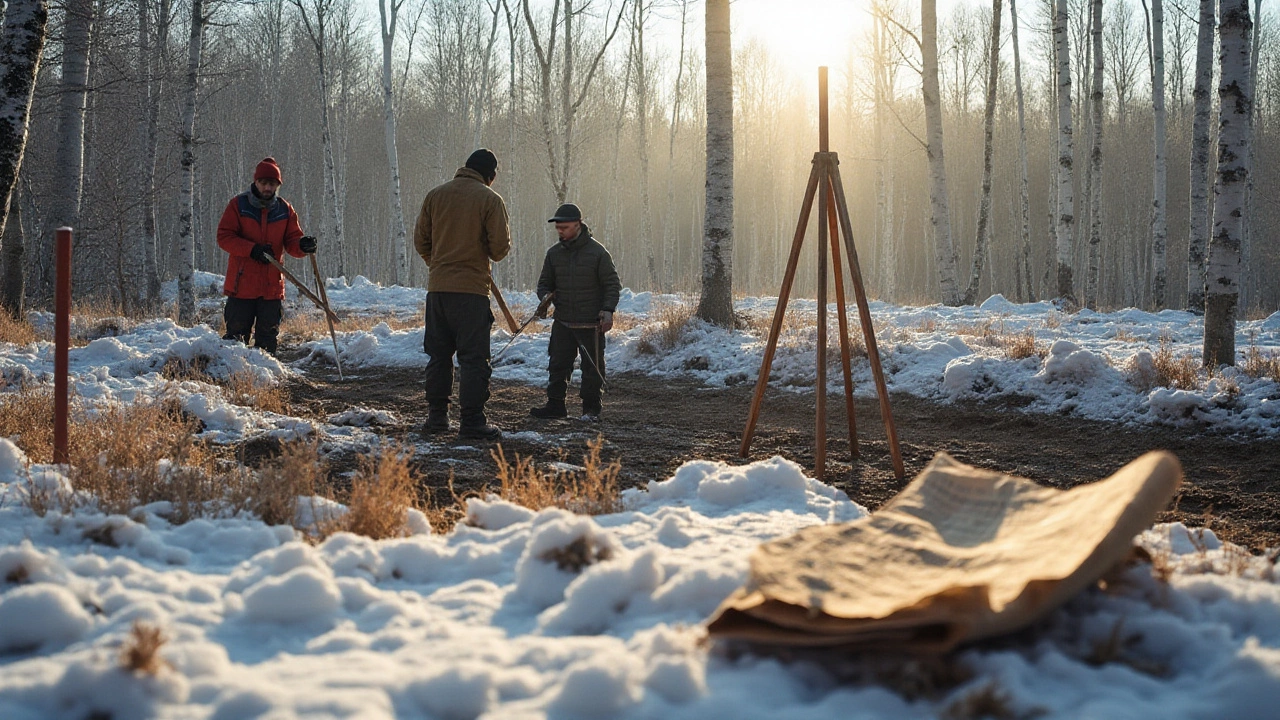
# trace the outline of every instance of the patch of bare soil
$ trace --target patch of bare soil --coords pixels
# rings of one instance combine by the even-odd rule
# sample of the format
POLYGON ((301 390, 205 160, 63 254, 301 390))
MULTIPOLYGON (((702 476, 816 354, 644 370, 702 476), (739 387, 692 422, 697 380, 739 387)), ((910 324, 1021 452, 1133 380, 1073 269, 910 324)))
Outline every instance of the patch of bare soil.
MULTIPOLYGON (((891 400, 908 479, 918 473, 939 450, 973 465, 1027 477, 1061 489, 1103 478, 1147 450, 1166 449, 1178 455, 1187 478, 1174 506, 1159 519, 1209 527, 1223 539, 1254 549, 1280 546, 1280 439, 1245 440, 1163 427, 1131 427, 1064 416, 1025 414, 1011 404, 938 404, 899 394, 891 400)), ((502 443, 508 459, 517 454, 533 457, 541 465, 559 461, 580 464, 588 441, 600 434, 607 440, 602 457, 622 461, 621 486, 632 487, 667 477, 687 459, 713 459, 735 464, 782 454, 813 472, 813 396, 769 391, 748 459, 737 457, 753 388, 750 383, 730 388, 707 388, 694 381, 619 374, 611 378, 601 423, 573 419, 546 421, 529 417, 528 410, 546 400, 541 387, 495 380, 488 408, 490 419, 509 435, 502 443)), ((390 437, 418 448, 416 463, 428 486, 444 488, 452 472, 458 490, 477 489, 494 480, 494 467, 489 444, 457 441, 456 432, 429 437, 419 432, 426 413, 421 370, 379 368, 350 372, 344 382, 316 367, 305 378, 294 381, 286 389, 295 413, 320 419, 355 405, 396 412, 403 423, 382 429, 390 437)), ((861 459, 851 462, 842 399, 833 395, 829 407, 826 482, 844 490, 854 501, 874 511, 906 484, 894 478, 877 402, 856 401, 861 459)), ((355 465, 355 456, 333 458, 336 471, 355 465)), ((572 387, 570 412, 577 410, 572 387)))

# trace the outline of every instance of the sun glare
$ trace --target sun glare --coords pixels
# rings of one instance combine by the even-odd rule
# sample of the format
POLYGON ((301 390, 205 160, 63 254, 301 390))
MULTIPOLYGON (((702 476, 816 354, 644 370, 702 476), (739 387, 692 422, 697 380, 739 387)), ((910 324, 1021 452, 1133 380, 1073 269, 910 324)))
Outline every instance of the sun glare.
POLYGON ((851 50, 857 52, 856 44, 861 42, 870 21, 868 0, 736 0, 731 7, 735 46, 754 38, 764 44, 788 73, 816 87, 817 67, 827 65, 835 72, 846 64, 851 50))

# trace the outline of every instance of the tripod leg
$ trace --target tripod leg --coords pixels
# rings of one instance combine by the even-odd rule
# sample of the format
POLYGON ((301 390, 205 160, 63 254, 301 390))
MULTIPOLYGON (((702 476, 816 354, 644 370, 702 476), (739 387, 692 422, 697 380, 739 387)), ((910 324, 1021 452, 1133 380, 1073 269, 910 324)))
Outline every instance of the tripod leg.
POLYGON ((835 290, 837 303, 846 414, 848 421, 849 445, 852 458, 858 458, 860 454, 856 431, 856 418, 852 392, 853 386, 851 375, 851 357, 847 313, 847 306, 839 244, 838 222, 834 194, 828 183, 829 205, 832 209, 828 214, 832 267, 835 279, 835 290))
POLYGON ((829 218, 833 210, 828 203, 830 181, 825 159, 819 182, 818 206, 817 279, 817 331, 815 401, 815 479, 824 480, 826 458, 827 372, 827 318, 828 228, 829 218))
POLYGON ((905 473, 888 394, 870 315, 855 245, 852 238, 852 224, 838 166, 833 164, 828 169, 833 186, 847 253, 849 257, 851 275, 869 360, 876 385, 882 417, 885 426, 896 477, 900 480, 904 478, 905 473))
POLYGON ((740 456, 744 457, 748 455, 770 371, 782 325, 787 303, 793 282, 805 233, 817 188, 820 170, 816 156, 808 182, 783 281, 778 298, 773 320, 746 424, 740 449, 740 456))

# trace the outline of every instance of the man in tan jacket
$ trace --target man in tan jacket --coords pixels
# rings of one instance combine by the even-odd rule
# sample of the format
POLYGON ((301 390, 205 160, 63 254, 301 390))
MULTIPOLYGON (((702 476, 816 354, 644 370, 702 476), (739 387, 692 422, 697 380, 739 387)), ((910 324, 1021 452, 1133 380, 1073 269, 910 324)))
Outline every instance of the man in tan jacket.
POLYGON ((449 430, 448 410, 453 382, 453 355, 457 355, 459 370, 460 439, 500 440, 502 431, 487 422, 485 405, 490 396, 490 331, 494 318, 490 310, 490 262, 502 260, 512 248, 507 212, 503 198, 491 189, 497 170, 497 157, 486 148, 474 151, 452 180, 431 190, 424 199, 414 232, 415 247, 429 268, 423 350, 431 357, 426 370, 426 396, 429 411, 423 432, 437 433, 449 430))

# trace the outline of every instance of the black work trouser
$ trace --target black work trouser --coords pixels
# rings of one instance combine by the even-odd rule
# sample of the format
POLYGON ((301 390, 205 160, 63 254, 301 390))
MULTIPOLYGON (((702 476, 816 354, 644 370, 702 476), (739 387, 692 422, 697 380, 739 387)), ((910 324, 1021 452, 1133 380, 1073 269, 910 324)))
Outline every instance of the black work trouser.
POLYGON ((584 412, 599 412, 601 408, 601 392, 605 370, 604 350, 606 341, 604 333, 596 326, 585 328, 571 328, 558 321, 553 323, 548 349, 549 357, 549 380, 547 388, 548 400, 552 403, 563 403, 567 393, 567 383, 572 373, 575 360, 578 356, 582 356, 581 367, 582 381, 580 391, 584 412))
POLYGON ((429 407, 447 408, 453 387, 453 356, 457 356, 459 368, 459 384, 458 401, 462 425, 478 425, 486 423, 485 405, 490 396, 490 329, 494 320, 487 296, 467 293, 427 292, 423 349, 430 357, 426 370, 425 390, 429 407))
POLYGON ((224 309, 224 318, 226 329, 224 339, 235 340, 248 344, 252 331, 254 346, 274 355, 277 349, 279 329, 283 316, 283 300, 251 299, 228 297, 224 309))

